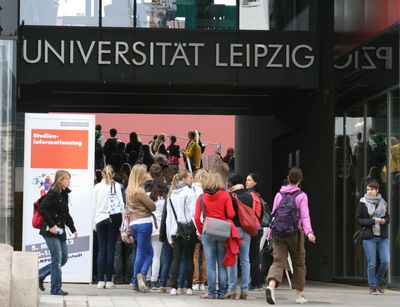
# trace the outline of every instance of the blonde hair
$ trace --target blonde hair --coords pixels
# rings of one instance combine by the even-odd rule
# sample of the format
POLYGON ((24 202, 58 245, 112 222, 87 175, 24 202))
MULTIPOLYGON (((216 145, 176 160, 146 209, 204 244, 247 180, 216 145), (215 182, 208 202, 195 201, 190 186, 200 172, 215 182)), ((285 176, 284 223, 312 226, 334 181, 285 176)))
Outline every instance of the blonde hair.
POLYGON ((153 147, 152 149, 154 153, 154 154, 158 152, 159 148, 160 147, 162 143, 164 143, 166 138, 166 134, 162 133, 158 135, 157 138, 154 143, 152 147, 153 147))
POLYGON ((111 185, 111 184, 113 181, 114 174, 115 174, 113 169, 111 165, 106 165, 102 171, 102 178, 105 179, 107 185, 111 185))
POLYGON ((220 174, 217 172, 213 170, 212 170, 205 174, 204 182, 202 186, 203 189, 206 190, 218 190, 225 189, 225 183, 220 174))
POLYGON ((197 182, 201 184, 201 186, 203 186, 205 181, 206 181, 207 177, 207 170, 203 168, 202 168, 195 171, 194 182, 197 182))
POLYGON ((180 169, 177 174, 174 175, 172 181, 170 189, 168 196, 170 196, 172 191, 177 187, 178 183, 178 182, 183 180, 190 174, 191 174, 188 170, 184 169, 180 169))
POLYGON ((132 197, 138 192, 142 190, 143 190, 143 185, 145 181, 146 181, 148 177, 147 170, 147 166, 143 164, 137 164, 133 166, 133 167, 130 174, 128 184, 126 191, 126 194, 131 197, 132 197))
POLYGON ((225 162, 221 161, 215 161, 212 166, 212 171, 218 173, 225 184, 224 185, 226 184, 229 174, 229 167, 225 162))
POLYGON ((71 176, 69 172, 65 170, 57 170, 57 173, 56 171, 54 182, 51 187, 58 191, 60 194, 61 190, 62 192, 61 181, 66 178, 65 177, 69 176, 67 177, 71 178, 71 176))

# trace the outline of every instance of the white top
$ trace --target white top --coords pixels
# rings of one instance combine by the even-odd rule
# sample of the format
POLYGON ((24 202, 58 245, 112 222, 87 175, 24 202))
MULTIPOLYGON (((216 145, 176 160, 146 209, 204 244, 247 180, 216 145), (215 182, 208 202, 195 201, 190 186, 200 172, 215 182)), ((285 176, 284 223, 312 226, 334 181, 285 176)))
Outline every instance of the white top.
POLYGON ((160 196, 156 202, 155 200, 156 210, 153 212, 156 218, 158 228, 155 227, 154 223, 154 219, 152 219, 153 225, 153 229, 152 236, 156 236, 159 235, 160 231, 161 220, 162 218, 162 214, 165 202, 165 199, 161 197, 160 196))
MULTIPOLYGON (((93 229, 96 224, 109 218, 108 205, 108 197, 110 193, 111 189, 111 185, 107 185, 104 179, 102 181, 94 186, 92 197, 92 223, 93 229)), ((115 187, 116 193, 121 205, 121 212, 123 212, 124 206, 121 190, 120 184, 117 182, 115 182, 115 187)))
POLYGON ((177 225, 173 211, 171 205, 170 200, 171 198, 177 217, 177 221, 185 223, 190 222, 190 220, 194 220, 194 215, 196 203, 196 195, 192 189, 188 186, 184 186, 184 187, 173 190, 170 197, 167 202, 167 208, 166 229, 167 237, 170 244, 172 244, 172 236, 176 235, 177 229, 177 225))

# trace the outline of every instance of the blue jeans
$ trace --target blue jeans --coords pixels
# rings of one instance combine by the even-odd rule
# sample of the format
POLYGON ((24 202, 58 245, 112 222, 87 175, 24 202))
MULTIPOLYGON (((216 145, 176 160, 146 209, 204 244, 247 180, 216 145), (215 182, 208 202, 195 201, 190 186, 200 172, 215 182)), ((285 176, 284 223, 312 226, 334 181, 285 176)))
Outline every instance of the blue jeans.
POLYGON ((226 267, 222 264, 222 260, 225 254, 225 241, 220 241, 210 236, 203 234, 202 239, 203 246, 206 254, 207 264, 208 295, 215 297, 217 296, 222 297, 225 295, 227 287, 227 271, 226 267), (218 280, 219 288, 217 292, 216 288, 216 262, 218 265, 218 280))
POLYGON ((110 220, 106 219, 96 224, 96 228, 98 244, 97 266, 98 276, 98 281, 104 281, 104 276, 106 273, 106 281, 112 281, 112 278, 114 270, 114 254, 116 242, 118 234, 118 230, 116 226, 114 226, 110 220))
MULTIPOLYGON (((240 234, 241 243, 239 247, 239 255, 241 270, 241 291, 248 291, 248 288, 250 276, 250 271, 249 252, 250 246, 251 236, 239 227, 237 227, 240 234)), ((238 264, 228 268, 229 276, 229 291, 236 291, 237 279, 238 272, 237 268, 238 264)))
MULTIPOLYGON (((163 242, 163 244, 161 254, 161 265, 160 276, 159 281, 160 287, 166 287, 170 272, 170 269, 173 257, 173 249, 167 240, 163 242)), ((180 263, 180 267, 178 281, 178 288, 184 288, 185 286, 186 264, 184 257, 182 257, 180 263)))
POLYGON ((389 254, 388 239, 383 239, 380 237, 374 237, 373 239, 367 240, 363 240, 363 246, 367 259, 367 272, 369 287, 372 289, 376 289, 379 284, 384 282, 384 278, 387 268, 389 264, 389 254), (380 261, 379 267, 376 273, 376 254, 378 253, 380 261))
POLYGON ((51 274, 51 294, 58 294, 61 290, 62 280, 62 276, 61 267, 65 265, 68 259, 68 252, 67 248, 66 241, 63 241, 56 237, 51 237, 43 236, 44 240, 45 240, 51 255, 51 263, 43 267, 39 271, 39 279, 44 280, 47 276, 51 274))
POLYGON ((154 254, 151 242, 152 227, 152 223, 145 223, 141 224, 134 224, 131 226, 131 230, 137 242, 137 248, 135 261, 133 267, 133 272, 132 283, 137 286, 137 274, 141 273, 144 279, 146 278, 147 272, 152 263, 153 255, 154 254))

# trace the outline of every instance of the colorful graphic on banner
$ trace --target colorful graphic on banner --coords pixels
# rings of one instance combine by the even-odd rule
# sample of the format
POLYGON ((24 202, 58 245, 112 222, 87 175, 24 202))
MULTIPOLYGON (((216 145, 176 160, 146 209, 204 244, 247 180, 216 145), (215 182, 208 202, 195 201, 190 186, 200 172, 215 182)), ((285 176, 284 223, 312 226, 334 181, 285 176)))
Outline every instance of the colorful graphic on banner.
POLYGON ((64 169, 71 173, 71 181, 69 199, 69 211, 72 217, 79 236, 75 240, 68 228, 66 228, 68 252, 68 261, 62 269, 63 273, 63 282, 92 282, 92 247, 91 210, 91 193, 93 186, 94 160, 94 147, 95 115, 58 114, 25 114, 25 121, 24 186, 23 221, 23 250, 37 252, 39 257, 39 268, 51 262, 50 254, 43 237, 39 235, 39 230, 32 227, 33 203, 41 196, 47 193, 51 187, 57 170, 64 169))

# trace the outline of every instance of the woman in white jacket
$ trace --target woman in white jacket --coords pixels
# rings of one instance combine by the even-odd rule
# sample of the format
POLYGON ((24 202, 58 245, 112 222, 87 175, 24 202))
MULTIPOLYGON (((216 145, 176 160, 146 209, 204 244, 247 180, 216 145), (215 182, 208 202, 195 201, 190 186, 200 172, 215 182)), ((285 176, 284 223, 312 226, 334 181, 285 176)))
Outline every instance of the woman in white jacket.
POLYGON ((102 172, 102 181, 94 187, 92 198, 92 219, 93 229, 97 232, 98 248, 97 264, 98 276, 98 288, 114 288, 114 285, 112 281, 114 266, 114 254, 115 246, 118 234, 119 228, 111 222, 109 214, 108 201, 110 193, 116 193, 122 212, 124 205, 120 185, 113 180, 114 172, 111 166, 107 165, 102 172), (104 276, 104 275, 106 275, 106 282, 104 276))
POLYGON ((186 170, 182 169, 174 176, 167 202, 167 207, 166 230, 168 240, 173 248, 173 258, 171 266, 171 280, 172 286, 170 294, 173 295, 177 295, 177 282, 179 274, 181 256, 185 257, 186 263, 186 272, 187 292, 188 296, 193 294, 192 286, 193 272, 194 268, 193 263, 193 259, 194 247, 197 239, 195 229, 193 224, 193 235, 188 239, 177 237, 177 221, 181 223, 193 223, 194 215, 196 200, 196 196, 191 187, 193 180, 192 174, 186 170))

